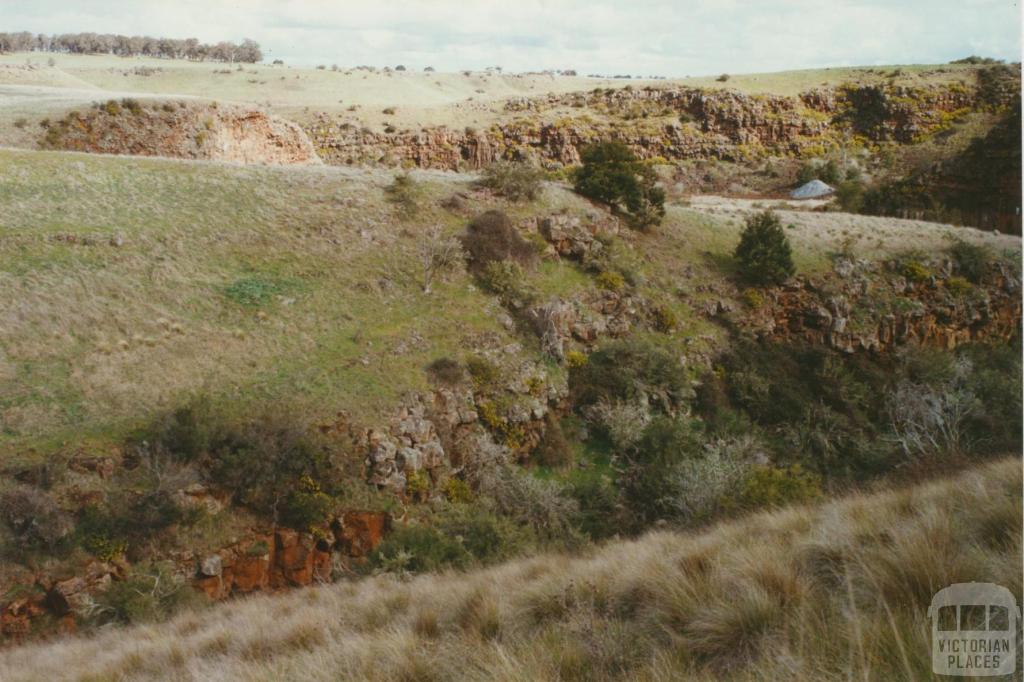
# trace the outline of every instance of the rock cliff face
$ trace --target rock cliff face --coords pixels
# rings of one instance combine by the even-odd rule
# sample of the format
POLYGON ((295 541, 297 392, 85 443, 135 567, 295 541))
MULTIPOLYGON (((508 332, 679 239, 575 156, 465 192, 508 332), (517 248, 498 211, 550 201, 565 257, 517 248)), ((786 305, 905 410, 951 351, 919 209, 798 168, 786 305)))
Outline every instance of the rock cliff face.
POLYGON ((47 148, 86 152, 216 160, 234 163, 272 165, 317 164, 321 163, 312 145, 300 127, 291 122, 251 109, 193 104, 142 105, 136 102, 124 104, 113 101, 84 113, 73 112, 58 122, 50 124, 40 145, 47 148))
MULTIPOLYGON (((993 265, 983 284, 973 286, 941 269, 929 276, 911 280, 899 273, 898 264, 889 264, 884 272, 868 277, 864 271, 873 267, 861 262, 861 274, 826 282, 799 280, 769 292, 762 308, 749 314, 749 326, 759 335, 787 341, 800 341, 829 347, 842 352, 888 352, 905 345, 921 345, 951 350, 964 343, 980 341, 1002 343, 1019 338, 1022 316, 1019 279, 1006 266, 993 265)), ((839 266, 842 272, 853 272, 859 265, 849 262, 839 266)))
POLYGON ((597 138, 623 140, 640 158, 744 160, 755 148, 778 154, 795 154, 847 129, 872 141, 912 142, 947 123, 952 118, 983 107, 1009 104, 1020 95, 1008 88, 981 96, 978 89, 952 85, 915 88, 880 86, 848 87, 808 91, 797 97, 742 94, 738 92, 675 87, 607 90, 511 100, 504 106, 514 120, 493 125, 486 130, 457 131, 442 127, 380 133, 334 122, 325 114, 306 129, 323 159, 330 164, 378 164, 443 169, 480 168, 498 159, 536 158, 551 165, 578 164, 580 148, 597 138), (582 114, 543 123, 544 112, 565 107, 577 108, 582 114))

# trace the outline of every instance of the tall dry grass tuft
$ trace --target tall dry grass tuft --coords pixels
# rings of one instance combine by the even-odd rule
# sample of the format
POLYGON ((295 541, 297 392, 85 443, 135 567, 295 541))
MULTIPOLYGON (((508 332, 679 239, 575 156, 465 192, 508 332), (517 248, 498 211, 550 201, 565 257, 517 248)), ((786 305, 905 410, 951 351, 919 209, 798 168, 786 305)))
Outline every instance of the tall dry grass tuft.
POLYGON ((166 623, 103 631, 90 638, 72 638, 0 652, 0 680, 16 682, 31 680, 452 680, 710 680, 830 682, 930 679, 930 631, 926 608, 933 592, 951 582, 976 580, 1003 584, 1021 594, 1021 469, 1019 460, 1006 460, 917 488, 857 496, 822 505, 778 510, 719 526, 699 534, 658 532, 634 541, 616 541, 580 557, 540 556, 466 573, 428 574, 405 580, 382 576, 290 594, 236 601, 202 613, 186 613, 166 623))

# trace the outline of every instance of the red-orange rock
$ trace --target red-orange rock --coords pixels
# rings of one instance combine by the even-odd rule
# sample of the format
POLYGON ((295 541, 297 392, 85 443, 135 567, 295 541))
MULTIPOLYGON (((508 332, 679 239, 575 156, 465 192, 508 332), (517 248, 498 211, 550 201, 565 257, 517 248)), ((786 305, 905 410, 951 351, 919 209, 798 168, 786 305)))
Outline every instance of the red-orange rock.
POLYGON ((269 585, 270 571, 270 557, 266 555, 255 556, 247 555, 237 556, 235 563, 230 570, 225 569, 222 578, 230 574, 232 592, 245 593, 266 589, 269 585))
POLYGON ((351 557, 363 557, 369 555, 378 547, 384 536, 390 529, 390 516, 383 512, 361 511, 349 511, 344 514, 340 520, 336 520, 332 526, 339 552, 351 557))
POLYGON ((310 584, 313 579, 315 543, 311 535, 281 528, 275 534, 275 562, 272 587, 282 587, 287 585, 302 586, 310 584))

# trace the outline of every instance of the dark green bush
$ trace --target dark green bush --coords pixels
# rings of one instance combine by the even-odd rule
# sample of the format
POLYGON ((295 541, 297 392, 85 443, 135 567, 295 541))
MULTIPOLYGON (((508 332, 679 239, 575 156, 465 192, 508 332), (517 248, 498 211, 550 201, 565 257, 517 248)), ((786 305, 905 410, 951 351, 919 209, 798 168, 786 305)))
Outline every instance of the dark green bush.
POLYGON ((977 245, 958 239, 949 247, 949 253, 953 260, 956 272, 975 284, 981 283, 985 275, 992 257, 990 253, 985 247, 977 245))
POLYGON ((471 270, 477 273, 483 272, 491 262, 509 261, 524 267, 532 267, 537 259, 537 252, 535 247, 521 236, 507 215, 500 211, 492 210, 479 215, 470 222, 462 239, 463 246, 469 258, 471 270))
POLYGON ((309 530, 318 525, 324 523, 335 506, 335 501, 321 490, 319 484, 308 476, 302 476, 296 486, 288 492, 279 510, 281 523, 289 527, 304 530, 309 530))
POLYGON ((636 518, 645 524, 673 516, 675 506, 671 499, 675 490, 670 475, 677 464, 683 459, 699 457, 701 453, 702 440, 699 426, 689 420, 660 417, 653 420, 645 429, 638 442, 624 457, 624 464, 619 477, 619 484, 623 499, 636 518))
POLYGON ((858 180, 851 179, 843 181, 836 186, 835 197, 837 202, 842 210, 849 213, 859 213, 863 207, 864 203, 864 188, 862 183, 858 180))
POLYGON ((280 412, 269 412, 249 422, 227 427, 210 446, 205 468, 211 481, 233 492, 234 500, 264 514, 281 514, 293 521, 302 520, 301 527, 307 526, 305 510, 310 509, 311 501, 291 494, 307 479, 329 496, 340 486, 343 470, 332 461, 331 449, 313 433, 296 425, 299 419, 280 412), (289 499, 296 504, 294 514, 287 512, 289 499))
POLYGON ((761 285, 780 284, 795 273, 790 246, 777 215, 770 210, 750 216, 746 221, 746 226, 734 254, 739 263, 742 276, 753 284, 761 285))
POLYGON ((465 377, 466 372, 461 363, 449 357, 442 357, 430 363, 427 367, 428 374, 434 382, 445 385, 455 385, 461 382, 465 377))
POLYGON ((191 524, 197 520, 198 510, 181 508, 174 500, 170 492, 163 490, 150 488, 142 490, 123 490, 113 493, 105 503, 91 505, 82 510, 74 532, 77 542, 89 552, 104 560, 127 551, 133 556, 139 555, 144 546, 157 540, 160 532, 178 524, 191 524))
MULTIPOLYGON (((316 522, 323 521, 328 501, 342 492, 346 477, 356 474, 344 451, 346 443, 328 442, 323 434, 300 426, 302 418, 285 410, 268 411, 242 423, 214 410, 206 399, 197 399, 155 422, 148 430, 136 436, 141 451, 195 466, 209 482, 230 492, 235 502, 249 507, 258 513, 274 516, 281 522, 303 529, 316 522)), ((142 518, 151 513, 170 516, 167 501, 154 492, 151 496, 123 502, 125 508, 145 503, 147 509, 137 508, 136 513, 142 518)))
POLYGON ((472 556, 457 538, 446 534, 434 527, 423 525, 409 525, 399 527, 386 537, 371 557, 371 563, 379 567, 388 567, 416 573, 434 571, 447 567, 464 567, 471 561, 472 556))
POLYGON ((666 347, 641 339, 611 341, 589 355, 586 363, 571 369, 569 381, 570 392, 575 406, 584 407, 603 401, 611 405, 617 402, 650 402, 663 411, 669 411, 682 400, 690 397, 692 392, 676 354, 666 347))
POLYGON ((508 517, 499 515, 479 503, 454 505, 447 508, 433 520, 439 531, 449 537, 457 538, 463 547, 474 560, 480 563, 494 563, 520 554, 533 544, 534 540, 532 533, 528 526, 518 524, 508 517))
POLYGON ((627 530, 627 525, 621 517, 619 499, 619 490, 610 477, 597 475, 575 477, 570 481, 569 492, 576 501, 579 509, 578 524, 580 531, 593 540, 608 538, 627 530))
POLYGON ((830 185, 834 185, 843 179, 843 174, 835 160, 830 159, 824 163, 818 163, 813 161, 809 161, 803 164, 798 172, 797 178, 799 183, 802 184, 818 179, 830 185))
POLYGON ((614 209, 626 211, 632 225, 643 231, 660 223, 665 213, 664 205, 665 195, 664 190, 657 186, 657 177, 651 167, 639 161, 632 151, 623 143, 614 141, 592 143, 581 151, 582 164, 574 173, 575 190, 582 195, 608 204, 614 209))

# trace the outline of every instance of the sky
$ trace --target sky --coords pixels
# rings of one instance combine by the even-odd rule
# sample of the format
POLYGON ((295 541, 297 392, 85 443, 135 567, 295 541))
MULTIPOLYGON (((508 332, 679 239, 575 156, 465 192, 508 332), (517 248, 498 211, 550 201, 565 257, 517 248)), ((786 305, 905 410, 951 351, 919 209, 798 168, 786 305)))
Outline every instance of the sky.
POLYGON ((772 71, 830 66, 941 63, 972 54, 1020 61, 1021 20, 1019 3, 1005 0, 680 0, 335 0, 140 0, 0 0, 0 30, 53 33, 86 31, 181 38, 195 37, 205 42, 251 38, 262 44, 267 59, 282 59, 288 64, 307 65, 436 67, 440 72, 500 66, 509 71, 574 69, 581 73, 675 76, 772 71))

